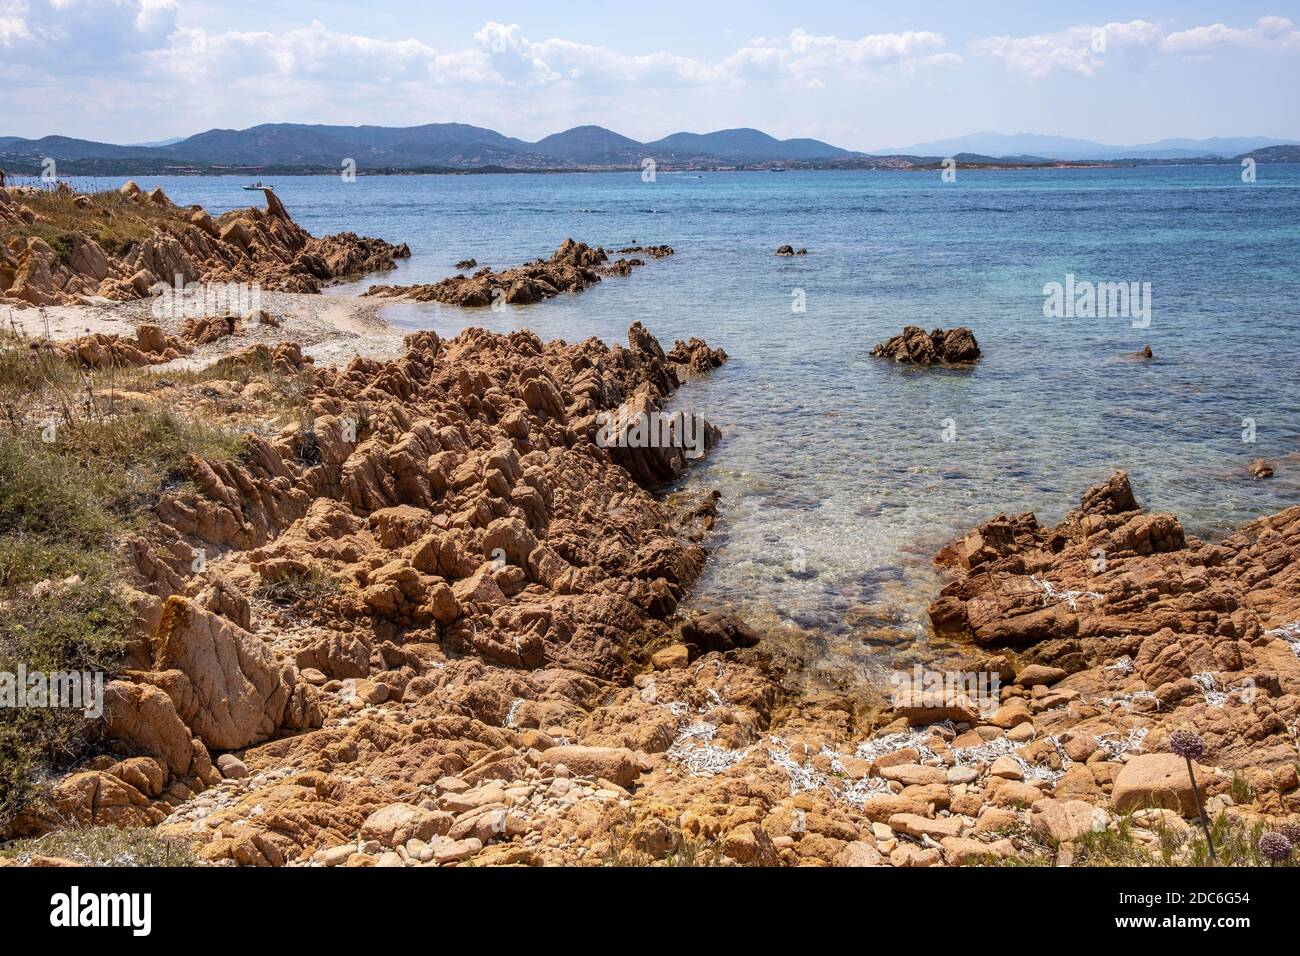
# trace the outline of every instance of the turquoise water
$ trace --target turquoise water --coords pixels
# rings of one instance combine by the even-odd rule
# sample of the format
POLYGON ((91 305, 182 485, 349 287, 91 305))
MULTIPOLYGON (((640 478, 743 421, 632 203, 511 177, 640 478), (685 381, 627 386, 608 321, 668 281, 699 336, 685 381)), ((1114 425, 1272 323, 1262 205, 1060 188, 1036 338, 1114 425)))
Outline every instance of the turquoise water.
MULTIPOLYGON (((721 426, 725 441, 687 481, 719 488, 725 496, 714 556, 696 600, 742 605, 761 623, 788 626, 830 678, 887 666, 924 646, 925 607, 939 585, 929 561, 941 544, 1001 510, 1034 510, 1045 522, 1060 519, 1084 488, 1125 467, 1144 506, 1177 512, 1191 531, 1209 537, 1300 500, 1300 400, 1296 390, 1300 312, 1300 166, 1260 166, 1258 182, 1244 185, 1235 166, 962 172, 952 184, 933 174, 879 172, 662 174, 650 185, 635 174, 479 176, 275 179, 274 185, 295 218, 316 234, 347 229, 410 243, 414 257, 379 282, 436 281, 466 256, 500 268, 548 253, 566 236, 607 245, 667 242, 678 254, 584 293, 500 313, 397 303, 383 312, 394 323, 452 334, 466 325, 533 328, 544 337, 622 339, 629 322, 640 319, 666 343, 695 334, 729 351, 731 363, 680 393, 680 401, 721 426), (1135 329, 1128 318, 1044 318, 1043 286, 1071 274, 1090 281, 1150 282, 1154 305, 1149 329, 1135 329), (908 325, 972 327, 986 355, 973 371, 909 371, 869 357, 870 347, 908 325), (1277 478, 1257 483, 1244 468, 1256 456, 1274 461, 1277 478), (772 250, 787 242, 810 249, 807 258, 777 259, 772 250), (1150 343, 1158 359, 1143 365, 1124 356, 1150 343), (807 313, 790 311, 796 289, 806 292, 807 313), (1255 419, 1255 443, 1241 441, 1245 418, 1255 419), (956 440, 941 440, 950 419, 956 440)), ((157 179, 174 199, 220 210, 250 201, 234 179, 157 179)))

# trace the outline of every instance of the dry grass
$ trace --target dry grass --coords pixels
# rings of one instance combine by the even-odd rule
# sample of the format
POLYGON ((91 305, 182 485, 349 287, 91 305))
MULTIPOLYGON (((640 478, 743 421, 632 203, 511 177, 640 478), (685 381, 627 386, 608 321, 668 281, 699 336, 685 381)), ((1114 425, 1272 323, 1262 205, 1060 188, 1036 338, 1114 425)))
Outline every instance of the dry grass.
POLYGON ((34 222, 0 225, 0 242, 15 238, 41 237, 65 262, 73 254, 78 236, 92 236, 109 255, 122 255, 135 243, 144 240, 154 231, 170 231, 188 223, 190 207, 163 207, 141 200, 133 200, 113 190, 87 194, 91 200, 88 208, 77 204, 75 192, 49 188, 23 196, 20 202, 33 210, 39 218, 34 222))
MULTIPOLYGON (((1203 831, 1195 825, 1186 828, 1141 823, 1128 814, 1115 820, 1107 830, 1087 834, 1070 844, 1071 866, 1079 867, 1212 867, 1203 831)), ((1255 867, 1271 865, 1258 851, 1259 838, 1269 829, 1262 823, 1246 823, 1221 812, 1211 823, 1210 830, 1219 867, 1255 867)), ((998 835, 1014 837, 1021 850, 1015 857, 993 864, 1000 866, 1055 866, 1061 848, 1040 842, 1022 826, 998 835)), ((1282 866, 1300 866, 1300 858, 1294 857, 1282 866)))
MULTIPOLYGON (((211 426, 189 422, 165 408, 125 409, 104 398, 98 386, 102 373, 87 373, 24 340, 0 337, 0 671, 15 672, 21 663, 29 671, 101 671, 109 680, 117 670, 133 619, 117 590, 130 575, 118 545, 125 533, 145 526, 160 495, 188 480, 191 454, 211 459, 237 456, 245 446, 241 437, 211 426)), ((0 709, 0 828, 39 791, 51 772, 74 763, 94 746, 97 727, 78 712, 52 708, 0 709)))
POLYGON ((145 867, 188 867, 198 865, 190 847, 185 843, 160 837, 153 829, 143 828, 89 827, 54 831, 39 838, 17 840, 0 847, 0 856, 26 862, 34 856, 54 857, 93 867, 116 866, 145 867))

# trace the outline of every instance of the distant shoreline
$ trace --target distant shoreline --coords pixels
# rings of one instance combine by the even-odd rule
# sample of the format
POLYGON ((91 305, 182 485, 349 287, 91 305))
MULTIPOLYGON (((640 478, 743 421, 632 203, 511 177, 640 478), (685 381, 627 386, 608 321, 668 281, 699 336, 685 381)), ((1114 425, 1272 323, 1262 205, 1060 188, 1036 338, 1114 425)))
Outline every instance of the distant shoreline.
MULTIPOLYGON (((338 177, 340 170, 329 167, 200 167, 152 168, 126 165, 88 170, 78 161, 59 162, 59 178, 182 177, 338 177)), ((1182 168, 1204 166, 1241 166, 1240 159, 1212 158, 1193 160, 1183 158, 1176 160, 1091 161, 1039 163, 969 163, 958 161, 955 168, 968 171, 1036 171, 1149 168, 1182 168)), ((419 168, 385 168, 355 171, 357 177, 515 175, 641 174, 641 167, 519 168, 486 166, 470 168, 423 167, 419 168)), ((935 172, 944 169, 942 160, 923 164, 891 165, 729 166, 725 167, 659 168, 657 174, 826 172, 901 173, 935 172)), ((29 170, 22 168, 4 170, 9 181, 40 180, 39 166, 29 170)), ((1272 166, 1296 165, 1300 162, 1260 162, 1272 166)))

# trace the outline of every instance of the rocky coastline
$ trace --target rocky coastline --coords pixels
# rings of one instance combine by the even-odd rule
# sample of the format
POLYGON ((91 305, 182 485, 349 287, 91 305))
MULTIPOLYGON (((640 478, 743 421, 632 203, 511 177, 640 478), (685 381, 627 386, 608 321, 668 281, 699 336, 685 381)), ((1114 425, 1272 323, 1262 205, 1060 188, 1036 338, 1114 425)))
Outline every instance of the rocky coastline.
POLYGON ((395 260, 410 257, 409 248, 348 232, 318 239, 296 224, 272 189, 263 190, 268 206, 231 211, 215 218, 198 206, 177 207, 159 187, 146 193, 129 181, 120 190, 90 195, 77 193, 61 182, 53 191, 23 186, 0 188, 0 304, 22 307, 84 303, 96 297, 119 301, 147 298, 159 284, 172 287, 189 283, 255 283, 269 291, 316 293, 327 283, 394 268, 395 260))
MULTIPOLYGON (((797 691, 743 613, 699 612, 688 599, 707 561, 718 493, 663 494, 693 461, 682 444, 609 446, 600 431, 609 418, 666 416, 679 386, 724 365, 727 353, 695 338, 667 350, 638 322, 624 344, 545 342, 531 332, 412 333, 395 354, 326 365, 293 340, 294 325, 270 309, 264 319, 139 326, 134 333, 20 345, 45 362, 79 369, 92 403, 111 391, 113 418, 155 408, 241 433, 237 454, 191 452, 117 544, 128 581, 116 592, 131 617, 98 740, 4 825, 3 838, 18 841, 88 826, 148 830, 208 864, 257 866, 758 865, 902 866, 1105 863, 1107 852, 1150 865, 1196 864, 1204 850, 1192 821, 1205 809, 1248 847, 1300 817, 1300 506, 1253 522, 1218 544, 1196 541, 1171 514, 1144 512, 1124 472, 1095 488, 1053 529, 1028 514, 996 516, 935 557, 952 576, 929 610, 935 632, 967 648, 962 673, 988 679, 934 696, 911 684, 874 710, 845 695, 797 691), (1198 735, 1195 787, 1170 743, 1176 730, 1198 735), (197 350, 214 364, 182 375, 169 370, 197 350)), ((36 306, 99 296, 141 298, 143 282, 177 266, 205 282, 249 277, 305 294, 344 274, 390 268, 405 248, 350 235, 311 239, 268 193, 269 206, 214 223, 156 226, 97 279, 84 269, 90 238, 65 265, 42 238, 6 242, 5 296, 36 306)), ((496 287, 523 303, 582 288, 639 264, 569 240, 548 260, 423 286, 372 288, 372 295, 487 306, 496 287)), ((895 360, 965 362, 979 355, 972 335, 908 329, 884 351, 895 360)), ((165 198, 125 189, 108 207, 175 209, 165 198)), ((7 595, 57 595, 78 585, 56 575, 7 595)), ((0 865, 77 861, 27 848, 0 865)), ((29 227, 12 189, 1 207, 29 227)), ((634 247, 618 254, 662 258, 666 247, 634 247)))

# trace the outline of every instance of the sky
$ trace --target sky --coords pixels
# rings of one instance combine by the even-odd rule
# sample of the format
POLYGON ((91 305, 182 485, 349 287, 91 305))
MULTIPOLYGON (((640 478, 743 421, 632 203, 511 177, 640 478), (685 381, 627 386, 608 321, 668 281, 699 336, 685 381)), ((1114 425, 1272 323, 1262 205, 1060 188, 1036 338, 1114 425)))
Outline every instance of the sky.
POLYGON ((461 121, 531 140, 577 125, 598 124, 645 142, 675 132, 752 126, 784 138, 809 135, 851 149, 885 149, 980 131, 1047 133, 1131 146, 1170 137, 1249 136, 1300 138, 1300 0, 1141 2, 945 2, 931 5, 829 0, 808 3, 712 0, 402 3, 379 0, 229 0, 0 0, 0 135, 36 137, 52 133, 117 143, 153 142, 216 128, 242 128, 267 122, 403 125, 461 121))

